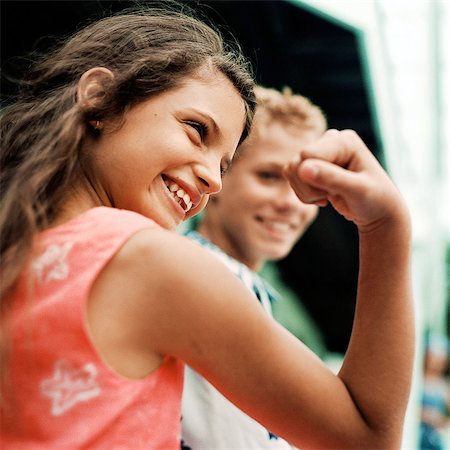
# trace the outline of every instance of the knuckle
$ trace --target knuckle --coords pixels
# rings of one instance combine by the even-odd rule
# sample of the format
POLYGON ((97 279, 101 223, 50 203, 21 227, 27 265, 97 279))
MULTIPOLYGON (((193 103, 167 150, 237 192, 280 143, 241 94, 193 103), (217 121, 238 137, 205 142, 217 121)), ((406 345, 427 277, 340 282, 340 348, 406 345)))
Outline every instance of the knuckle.
POLYGON ((361 143, 362 141, 357 132, 351 129, 346 129, 341 132, 342 136, 347 143, 355 145, 361 143))
POLYGON ((356 137, 357 135, 357 133, 352 129, 345 129, 341 132, 344 136, 349 137, 356 137))
POLYGON ((339 130, 332 128, 330 129, 328 129, 324 134, 324 135, 332 137, 336 137, 340 135, 341 132, 339 130))

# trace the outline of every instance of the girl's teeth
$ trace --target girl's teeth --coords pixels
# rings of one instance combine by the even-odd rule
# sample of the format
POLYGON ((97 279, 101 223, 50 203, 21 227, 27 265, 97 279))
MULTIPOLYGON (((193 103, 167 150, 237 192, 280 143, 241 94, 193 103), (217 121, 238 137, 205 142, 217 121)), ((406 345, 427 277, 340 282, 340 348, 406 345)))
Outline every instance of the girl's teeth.
POLYGON ((177 199, 179 204, 185 209, 185 212, 187 212, 191 209, 192 205, 192 203, 188 194, 175 183, 173 182, 166 181, 165 183, 170 191, 171 192, 176 195, 176 199, 177 199))

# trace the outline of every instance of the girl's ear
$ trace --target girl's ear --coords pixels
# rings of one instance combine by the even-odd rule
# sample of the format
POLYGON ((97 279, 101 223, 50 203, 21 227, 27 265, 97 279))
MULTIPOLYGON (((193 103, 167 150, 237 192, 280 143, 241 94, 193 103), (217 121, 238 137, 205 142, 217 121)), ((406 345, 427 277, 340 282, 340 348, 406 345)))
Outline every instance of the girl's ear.
POLYGON ((103 67, 96 67, 84 72, 78 83, 77 92, 77 102, 84 108, 88 109, 95 108, 101 101, 105 93, 106 86, 114 77, 113 73, 110 70, 103 67))

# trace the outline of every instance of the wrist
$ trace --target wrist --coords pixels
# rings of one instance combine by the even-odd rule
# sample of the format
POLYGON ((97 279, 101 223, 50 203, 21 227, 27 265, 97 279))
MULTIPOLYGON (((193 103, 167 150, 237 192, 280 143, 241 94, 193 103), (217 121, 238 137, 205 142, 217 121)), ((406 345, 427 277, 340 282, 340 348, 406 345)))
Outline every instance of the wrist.
POLYGON ((385 212, 385 214, 376 220, 366 224, 356 223, 360 237, 367 235, 382 233, 387 233, 391 232, 404 234, 406 238, 411 238, 411 231, 412 227, 410 213, 405 203, 402 198, 401 201, 397 202, 393 207, 385 212))

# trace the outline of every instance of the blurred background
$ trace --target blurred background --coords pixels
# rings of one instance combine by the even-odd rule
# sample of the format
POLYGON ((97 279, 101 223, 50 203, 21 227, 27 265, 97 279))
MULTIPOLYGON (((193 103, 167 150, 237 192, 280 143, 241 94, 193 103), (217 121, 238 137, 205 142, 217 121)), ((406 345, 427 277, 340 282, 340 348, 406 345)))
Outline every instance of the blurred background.
MULTIPOLYGON (((272 1, 217 0, 213 1, 184 1, 212 20, 226 37, 235 37, 253 64, 257 83, 280 89, 287 86, 309 98, 324 110, 330 128, 351 128, 356 130, 393 178, 409 204, 413 221, 413 283, 417 315, 417 352, 414 382, 405 428, 403 449, 450 448, 448 404, 438 431, 442 438, 442 447, 425 447, 420 444, 421 417, 424 411, 423 398, 426 385, 425 357, 435 350, 445 358, 439 371, 448 391, 448 358, 450 273, 449 55, 450 3, 446 0, 280 0, 272 1)), ((358 236, 353 225, 328 207, 322 209, 318 218, 289 256, 276 264, 283 282, 317 325, 327 350, 328 362, 339 361, 346 349, 352 325, 358 266, 358 236)), ((58 39, 73 32, 87 21, 133 5, 131 1, 2 1, 0 5, 1 23, 1 103, 6 105, 17 88, 15 81, 28 66, 27 53, 45 51, 58 39)))

